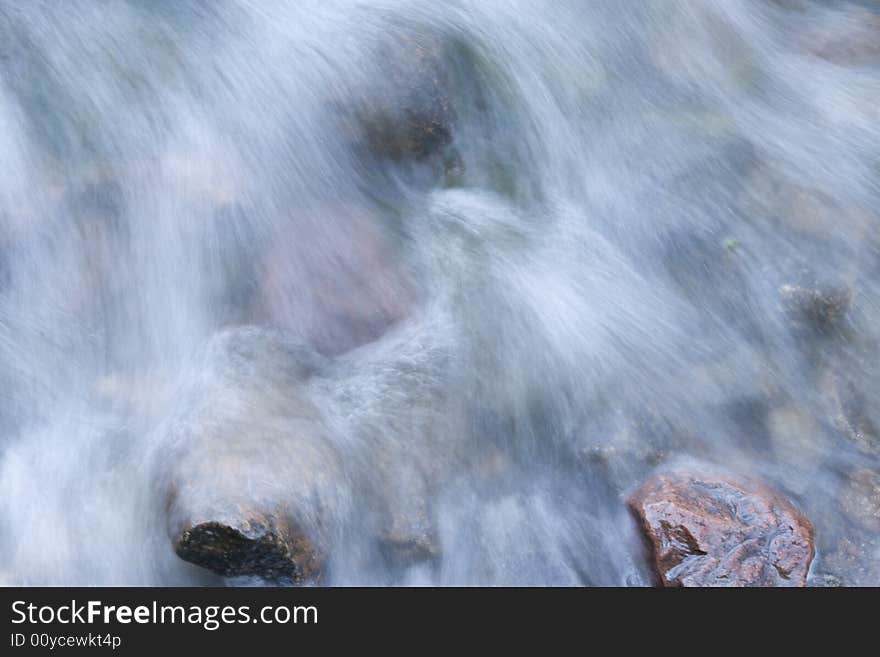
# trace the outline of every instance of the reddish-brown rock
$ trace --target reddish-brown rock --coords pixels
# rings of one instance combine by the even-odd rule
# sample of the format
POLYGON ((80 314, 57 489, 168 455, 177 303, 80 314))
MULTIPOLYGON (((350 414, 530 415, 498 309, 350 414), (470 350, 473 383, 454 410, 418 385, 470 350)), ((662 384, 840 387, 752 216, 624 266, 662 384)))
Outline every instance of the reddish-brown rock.
POLYGON ((693 470, 678 470, 657 475, 645 483, 629 498, 628 503, 638 522, 649 546, 653 563, 662 585, 670 586, 805 586, 808 569, 814 554, 812 525, 794 506, 779 493, 762 483, 720 472, 697 472, 693 470))

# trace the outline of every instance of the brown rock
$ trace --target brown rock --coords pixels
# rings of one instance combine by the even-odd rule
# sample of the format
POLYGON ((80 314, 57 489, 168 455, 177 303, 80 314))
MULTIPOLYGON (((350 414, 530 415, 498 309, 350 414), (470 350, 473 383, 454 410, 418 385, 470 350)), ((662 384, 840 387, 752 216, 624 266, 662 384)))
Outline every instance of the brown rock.
POLYGON ((629 507, 637 519, 650 547, 653 563, 663 586, 804 586, 809 566, 814 554, 812 525, 795 507, 777 492, 761 483, 718 472, 710 472, 707 476, 688 469, 658 475, 643 484, 628 500, 629 507))

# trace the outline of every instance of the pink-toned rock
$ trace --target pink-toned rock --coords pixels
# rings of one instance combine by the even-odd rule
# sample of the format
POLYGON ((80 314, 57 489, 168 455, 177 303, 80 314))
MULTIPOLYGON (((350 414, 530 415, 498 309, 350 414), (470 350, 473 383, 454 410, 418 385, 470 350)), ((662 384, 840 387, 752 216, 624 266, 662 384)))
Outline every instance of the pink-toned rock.
POLYGON ((880 15, 874 10, 854 6, 847 9, 846 21, 842 21, 833 28, 824 32, 812 32, 802 39, 807 50, 816 56, 841 66, 862 66, 876 63, 880 57, 880 15))
POLYGON ((280 233, 261 264, 261 280, 253 318, 255 322, 284 329, 323 354, 338 354, 374 340, 410 313, 413 301, 412 289, 385 235, 369 214, 342 206, 329 205, 318 210, 303 213, 287 232, 280 233))
POLYGON ((652 563, 663 586, 804 586, 814 552, 812 524, 779 492, 760 482, 712 470, 683 469, 657 475, 646 482, 629 498, 628 503, 649 545, 652 563))

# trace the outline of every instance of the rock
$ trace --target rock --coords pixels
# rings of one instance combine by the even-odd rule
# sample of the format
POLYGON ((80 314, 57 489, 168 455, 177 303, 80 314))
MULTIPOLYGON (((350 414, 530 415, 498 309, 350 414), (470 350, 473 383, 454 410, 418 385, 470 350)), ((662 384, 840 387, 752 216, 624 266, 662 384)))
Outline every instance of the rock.
POLYGON ((866 468, 858 468, 851 475, 848 481, 843 487, 839 495, 839 502, 845 514, 858 525, 870 531, 880 532, 880 473, 866 468))
POLYGON ((789 402, 771 409, 766 418, 767 435, 774 454, 782 467, 777 473, 787 489, 798 494, 807 493, 814 484, 813 475, 817 475, 823 468, 830 447, 825 431, 809 408, 804 405, 789 402))
POLYGON ((820 573, 811 576, 809 586, 823 588, 836 588, 846 586, 845 582, 840 578, 835 575, 826 573, 820 573))
POLYGON ((272 325, 286 330, 324 354, 339 354, 376 339, 410 313, 413 300, 411 286, 387 239, 372 216, 343 206, 329 206, 320 210, 304 213, 279 235, 264 257, 260 270, 257 298, 253 311, 253 321, 272 325), (303 234, 309 234, 309 240, 302 240, 303 234))
POLYGON ((192 381, 179 395, 179 409, 171 420, 157 456, 162 473, 156 493, 165 497, 164 518, 173 548, 179 557, 223 576, 256 576, 272 582, 301 584, 315 582, 320 577, 326 537, 322 534, 326 509, 342 510, 341 460, 334 435, 312 398, 308 382, 325 365, 322 358, 281 332, 250 327, 223 330, 212 339, 192 381))
POLYGON ((576 455, 579 462, 587 466, 597 466, 612 477, 623 476, 624 472, 642 472, 652 469, 669 458, 671 454, 696 448, 696 437, 658 412, 648 409, 616 411, 611 417, 596 418, 588 424, 583 432, 582 442, 578 444, 576 455))
POLYGON ((382 553, 391 565, 404 567, 420 563, 438 560, 442 554, 427 500, 422 496, 417 494, 408 499, 395 498, 387 501, 388 508, 386 513, 385 526, 380 533, 379 543, 382 553))
POLYGON ((821 568, 825 577, 833 577, 845 586, 880 586, 880 539, 876 535, 869 537, 854 535, 841 537, 834 549, 822 558, 821 568))
POLYGON ((818 329, 827 329, 840 321, 846 314, 849 309, 852 299, 852 290, 844 286, 831 286, 810 288, 793 285, 783 285, 779 290, 785 310, 799 320, 805 320, 818 329))
POLYGON ((880 14, 865 8, 851 8, 847 16, 830 29, 823 32, 814 32, 803 39, 804 48, 816 56, 839 66, 864 66, 880 61, 880 14))
POLYGON ((174 550, 180 558, 224 576, 258 576, 266 580, 282 583, 304 584, 318 582, 321 572, 321 562, 318 551, 302 530, 281 516, 248 511, 239 514, 235 519, 191 521, 184 523, 172 538, 174 550))
POLYGON ((809 566, 814 554, 812 525, 795 507, 777 492, 762 483, 720 472, 699 473, 690 468, 657 475, 645 483, 629 498, 628 503, 650 547, 653 563, 663 586, 804 586, 809 566))
POLYGON ((454 116, 449 97, 449 74, 445 60, 444 43, 438 38, 422 35, 399 34, 391 37, 376 49, 375 56, 382 66, 381 81, 362 93, 356 101, 355 123, 363 141, 373 153, 396 161, 406 157, 421 159, 439 152, 452 141, 454 116))
POLYGON ((373 442, 371 449, 371 469, 376 475, 376 486, 379 497, 375 505, 378 511, 377 535, 379 550, 390 567, 404 568, 421 563, 439 560, 441 553, 432 504, 437 492, 430 488, 435 472, 406 457, 401 458, 400 450, 404 448, 400 443, 373 442))
POLYGON ((864 387, 865 381, 857 381, 853 367, 839 364, 822 373, 819 382, 819 390, 832 424, 857 447, 866 453, 875 454, 880 453, 880 432, 876 423, 871 402, 861 391, 864 387))
POLYGON ((385 558, 391 563, 397 566, 405 566, 438 560, 442 554, 435 537, 426 532, 411 532, 406 530, 400 533, 392 529, 380 536, 380 547, 385 558))

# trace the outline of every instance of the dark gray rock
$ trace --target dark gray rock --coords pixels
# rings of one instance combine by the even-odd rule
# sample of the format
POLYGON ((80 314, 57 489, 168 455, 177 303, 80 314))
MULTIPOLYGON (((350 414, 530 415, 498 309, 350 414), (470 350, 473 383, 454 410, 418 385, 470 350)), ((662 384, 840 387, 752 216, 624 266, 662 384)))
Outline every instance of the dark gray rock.
POLYGON ((821 329, 826 329, 840 322, 846 315, 850 307, 853 295, 852 290, 846 286, 826 286, 806 287, 795 285, 783 285, 780 289, 780 294, 785 310, 794 318, 799 321, 806 321, 816 328, 821 329))
POLYGON ((242 512, 237 520, 193 522, 186 523, 172 539, 175 551, 180 558, 224 576, 255 576, 274 582, 300 584, 313 583, 319 580, 321 572, 321 559, 316 547, 302 531, 281 517, 264 515, 252 512, 242 512))
POLYGON ((455 116, 450 97, 450 72, 444 41, 437 37, 411 33, 398 33, 391 35, 375 49, 375 60, 380 63, 382 74, 379 81, 355 101, 354 119, 363 142, 374 154, 396 160, 407 158, 422 159, 437 153, 453 141, 455 116))

